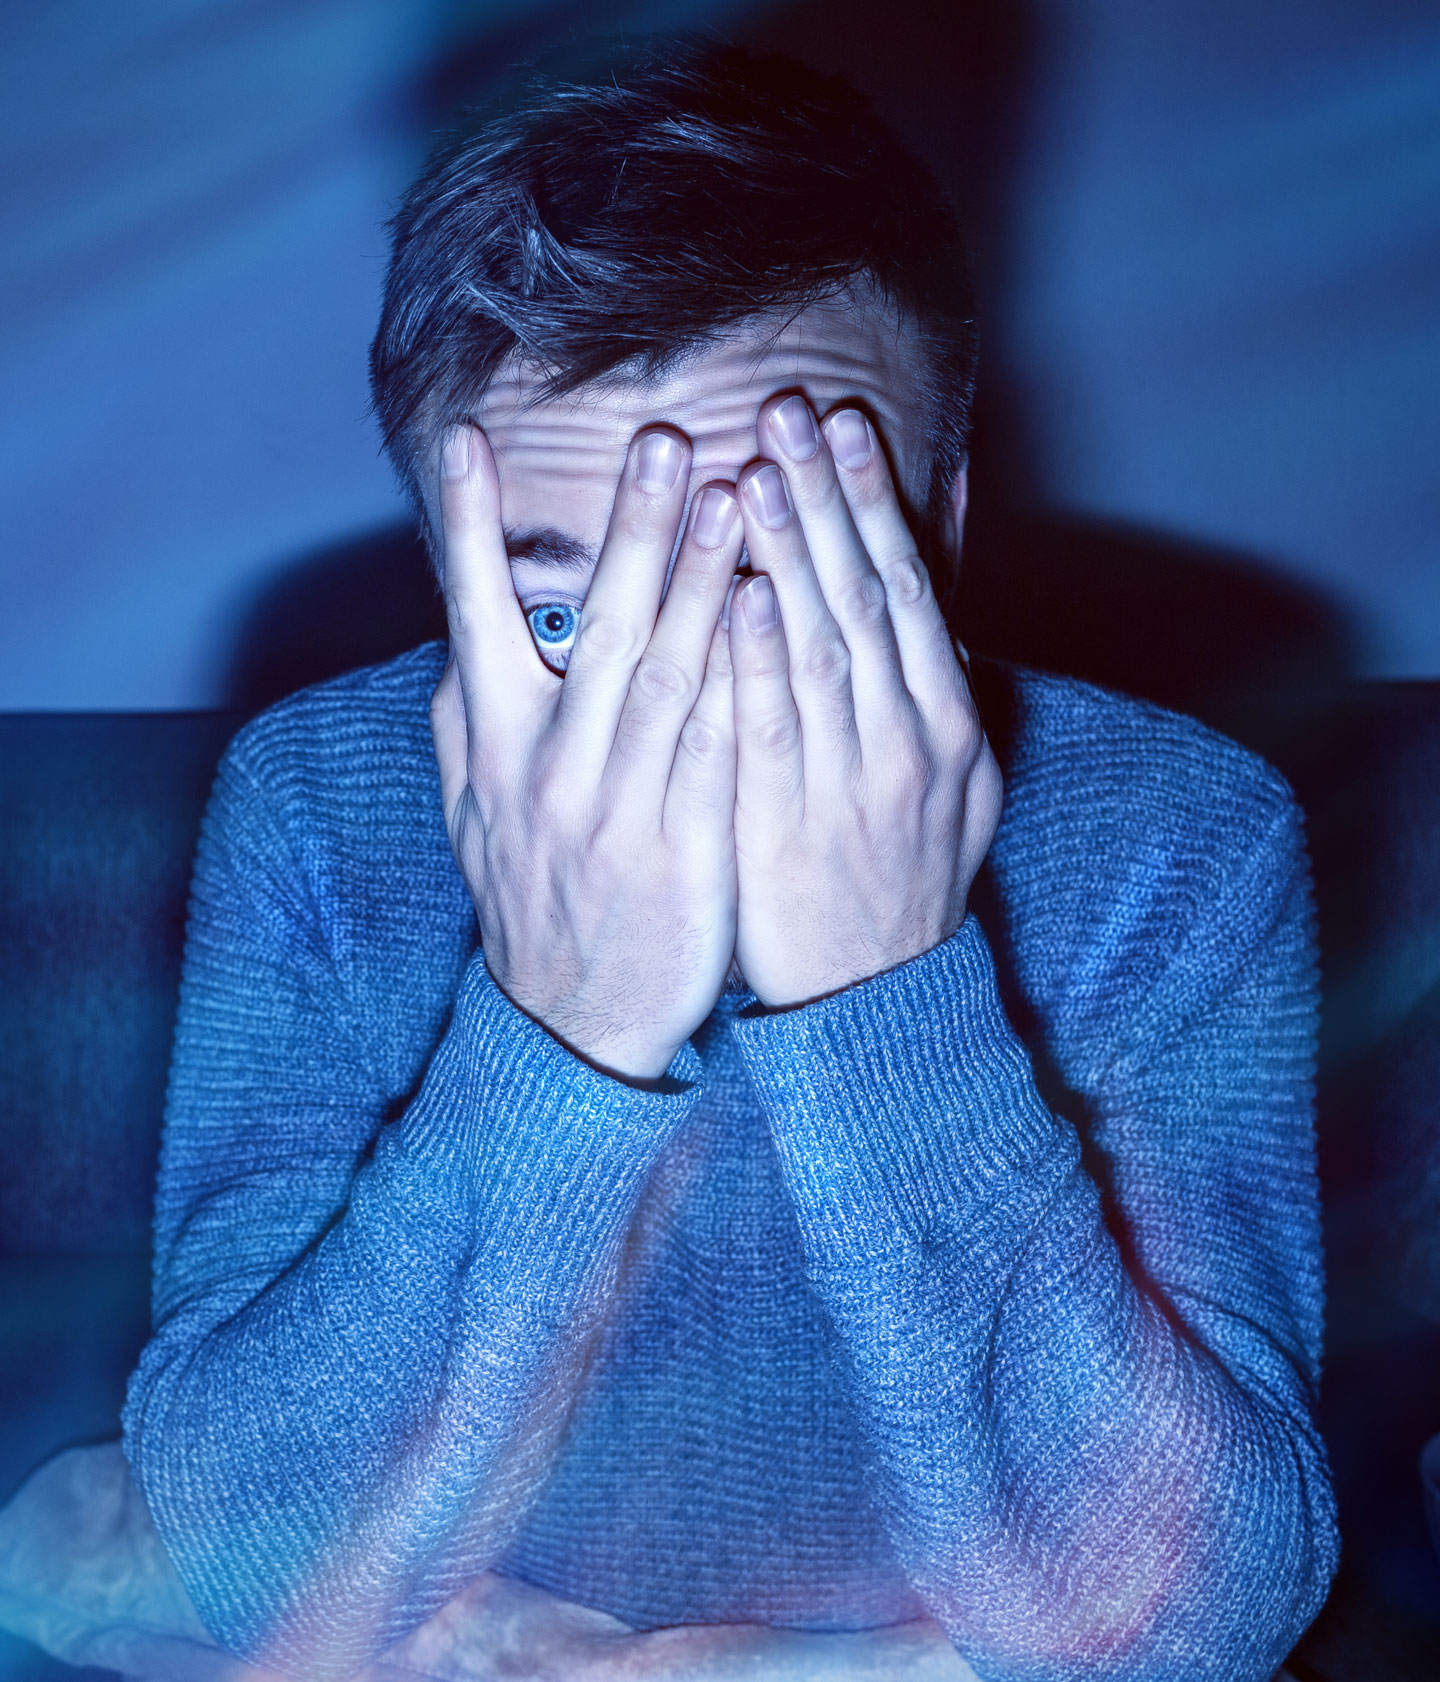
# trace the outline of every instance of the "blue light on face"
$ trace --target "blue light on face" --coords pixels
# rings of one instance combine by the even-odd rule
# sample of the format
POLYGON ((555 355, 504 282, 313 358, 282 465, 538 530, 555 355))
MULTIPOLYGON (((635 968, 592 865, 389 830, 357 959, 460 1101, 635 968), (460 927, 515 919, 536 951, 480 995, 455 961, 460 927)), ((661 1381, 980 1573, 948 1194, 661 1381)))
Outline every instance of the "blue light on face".
POLYGON ((579 610, 571 604, 560 602, 541 602, 527 609, 527 620, 541 658, 554 670, 563 671, 566 667, 578 627, 579 610))

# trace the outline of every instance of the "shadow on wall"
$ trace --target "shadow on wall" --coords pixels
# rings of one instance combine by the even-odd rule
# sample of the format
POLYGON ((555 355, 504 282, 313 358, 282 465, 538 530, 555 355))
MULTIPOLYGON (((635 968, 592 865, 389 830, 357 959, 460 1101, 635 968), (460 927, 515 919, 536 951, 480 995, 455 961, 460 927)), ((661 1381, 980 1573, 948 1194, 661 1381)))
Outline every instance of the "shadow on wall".
POLYGON ((310 552, 278 570, 238 628, 222 705, 251 714, 300 688, 358 667, 384 661, 423 641, 446 635, 444 610, 418 532, 407 524, 378 529, 310 552))
POLYGON ((1191 714, 1269 756, 1284 761, 1289 733, 1337 691, 1352 671, 1352 634, 1339 607, 1313 589, 1244 554, 1136 527, 1019 508, 991 497, 985 487, 983 460, 976 458, 977 479, 953 616, 957 632, 975 649, 1026 665, 1074 676, 1191 714))

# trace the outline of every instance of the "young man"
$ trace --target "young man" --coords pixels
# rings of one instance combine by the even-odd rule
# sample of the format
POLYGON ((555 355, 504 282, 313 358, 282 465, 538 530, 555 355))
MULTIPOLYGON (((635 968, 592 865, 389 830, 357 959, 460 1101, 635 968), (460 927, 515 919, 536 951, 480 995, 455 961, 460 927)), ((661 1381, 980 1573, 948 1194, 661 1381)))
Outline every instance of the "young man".
POLYGON ((296 696, 243 730, 223 761, 199 853, 157 1211, 155 1329, 127 1401, 126 1450, 177 1569, 223 1645, 301 1677, 342 1676, 492 1572, 634 1627, 767 1625, 803 1632, 879 1631, 928 1619, 982 1679, 1268 1677, 1324 1598, 1336 1547, 1325 1459, 1313 1425, 1322 1290, 1310 1112, 1315 980, 1310 905, 1297 810, 1268 767, 1189 721, 1067 681, 985 667, 969 685, 933 591, 958 560, 973 346, 954 239, 930 180, 841 86, 714 48, 640 66, 592 89, 549 88, 440 156, 403 206, 373 367, 378 413, 426 523, 450 613, 451 641, 296 696))

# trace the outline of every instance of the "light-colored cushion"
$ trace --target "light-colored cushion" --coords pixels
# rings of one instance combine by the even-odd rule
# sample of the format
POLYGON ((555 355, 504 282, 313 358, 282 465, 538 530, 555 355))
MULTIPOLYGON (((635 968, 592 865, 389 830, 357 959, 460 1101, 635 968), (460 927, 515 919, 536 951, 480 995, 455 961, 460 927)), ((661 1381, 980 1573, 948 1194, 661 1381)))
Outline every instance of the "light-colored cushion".
MULTIPOLYGON (((692 1626, 637 1633, 620 1620, 495 1573, 483 1573, 459 1596, 351 1680, 360 1682, 622 1682, 978 1682, 973 1671, 928 1620, 853 1634, 815 1634, 750 1625, 692 1626)), ((71 1665, 110 1669, 147 1682, 296 1682, 224 1652, 212 1642, 164 1549, 118 1443, 69 1449, 39 1468, 0 1514, 0 1625, 71 1665)))
POLYGON ((35 1472, 0 1514, 0 1624, 69 1664, 112 1669, 161 1682, 260 1682, 270 1674, 244 1663, 214 1646, 168 1558, 118 1443, 66 1450, 35 1472))

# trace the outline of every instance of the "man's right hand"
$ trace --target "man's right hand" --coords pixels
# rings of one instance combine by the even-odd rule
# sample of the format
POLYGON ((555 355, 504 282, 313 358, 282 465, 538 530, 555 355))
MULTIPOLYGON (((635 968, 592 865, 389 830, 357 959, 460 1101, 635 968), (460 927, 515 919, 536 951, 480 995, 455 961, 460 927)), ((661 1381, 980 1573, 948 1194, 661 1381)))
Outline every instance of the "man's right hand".
POLYGON ((716 1004, 734 949, 737 897, 732 821, 735 793, 735 752, 728 639, 717 623, 740 552, 743 531, 728 485, 699 490, 662 607, 660 598, 685 502, 691 448, 679 433, 653 426, 638 434, 629 450, 575 645, 563 680, 538 657, 513 586, 503 533, 497 470, 486 439, 474 426, 456 426, 445 437, 440 474, 444 580, 452 656, 431 703, 446 828, 477 911, 487 967, 511 1000, 594 1066, 629 1079, 656 1079, 716 1004))

